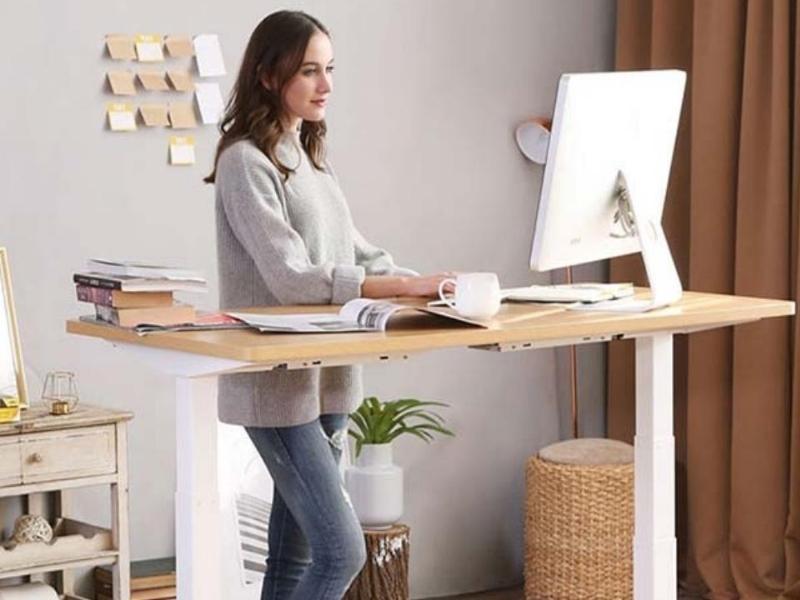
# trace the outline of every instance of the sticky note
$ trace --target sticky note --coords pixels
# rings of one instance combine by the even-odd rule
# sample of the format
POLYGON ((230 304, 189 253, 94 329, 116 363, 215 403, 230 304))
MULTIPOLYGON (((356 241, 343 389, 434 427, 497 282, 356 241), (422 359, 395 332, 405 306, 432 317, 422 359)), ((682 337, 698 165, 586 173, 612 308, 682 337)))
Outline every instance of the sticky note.
POLYGON ((218 36, 215 34, 203 34, 195 36, 193 41, 195 56, 197 64, 198 72, 201 77, 211 77, 222 76, 226 74, 224 63, 218 36))
POLYGON ((189 165, 194 164, 196 159, 195 154, 195 142, 194 137, 188 136, 172 136, 170 139, 170 164, 175 165, 189 165))
POLYGON ((139 111, 146 126, 150 127, 163 126, 169 126, 168 110, 167 106, 163 104, 144 104, 139 107, 139 111))
POLYGON ((197 124, 193 108, 190 103, 170 103, 169 108, 169 118, 172 127, 177 129, 186 128, 193 128, 197 126, 197 124))
POLYGON ((218 83, 201 83, 199 82, 195 84, 195 95, 203 124, 215 124, 219 122, 224 111, 224 101, 218 83))
POLYGON ((185 71, 179 71, 171 70, 166 72, 174 90, 184 92, 194 91, 194 83, 191 74, 185 71))
POLYGON ((136 91, 134 79, 134 73, 127 71, 109 71, 107 75, 111 89, 113 94, 118 95, 135 95, 136 91))
POLYGON ((146 71, 138 71, 137 76, 144 89, 148 91, 165 91, 169 89, 164 72, 146 71))
POLYGON ((194 55, 194 49, 192 41, 189 36, 173 35, 166 36, 165 43, 166 47, 171 57, 178 58, 190 57, 194 55))
POLYGON ((112 131, 132 131, 137 130, 134 110, 132 105, 128 104, 111 103, 107 105, 107 110, 109 126, 112 131))
POLYGON ((132 60, 136 58, 134 46, 134 40, 132 36, 121 34, 108 34, 105 38, 106 47, 110 56, 113 60, 132 60))
POLYGON ((156 34, 141 34, 136 36, 135 41, 136 54, 140 62, 159 62, 164 61, 161 36, 156 34))

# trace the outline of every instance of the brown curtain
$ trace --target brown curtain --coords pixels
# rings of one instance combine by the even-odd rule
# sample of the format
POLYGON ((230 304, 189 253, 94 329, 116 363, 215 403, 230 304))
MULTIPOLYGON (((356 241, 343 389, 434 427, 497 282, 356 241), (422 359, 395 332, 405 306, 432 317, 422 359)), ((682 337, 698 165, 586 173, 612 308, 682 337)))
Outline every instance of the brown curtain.
MULTIPOLYGON (((663 221, 685 289, 787 299, 800 298, 798 252, 800 229, 800 49, 797 0, 617 0, 617 69, 679 68, 688 72, 687 89, 663 221)), ((800 598, 800 343, 800 326, 796 319, 773 319, 758 323, 675 338, 675 402, 678 505, 679 576, 683 589, 715 599, 800 598)), ((634 427, 632 342, 614 342, 608 354, 608 436, 631 441, 634 427)), ((612 260, 611 279, 644 281, 639 257, 612 260)))

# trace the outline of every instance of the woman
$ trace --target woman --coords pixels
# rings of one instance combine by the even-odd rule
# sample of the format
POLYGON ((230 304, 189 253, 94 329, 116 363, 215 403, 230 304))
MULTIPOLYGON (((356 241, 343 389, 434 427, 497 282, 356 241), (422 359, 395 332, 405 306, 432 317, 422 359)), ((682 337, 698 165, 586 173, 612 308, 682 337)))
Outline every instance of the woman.
MULTIPOLYGON (((353 225, 347 204, 324 153, 326 103, 332 91, 333 52, 328 31, 320 22, 303 12, 281 11, 267 16, 252 33, 222 125, 214 172, 205 180, 216 184, 217 245, 222 307, 342 303, 356 297, 435 296, 439 283, 451 273, 423 277, 395 265, 389 253, 368 243, 353 225)), ((266 599, 325 600, 341 598, 366 561, 362 531, 340 480, 338 465, 346 439, 347 417, 362 401, 361 368, 348 366, 221 376, 218 405, 222 422, 244 425, 275 482, 275 490, 269 526, 269 556, 261 598, 266 599)))

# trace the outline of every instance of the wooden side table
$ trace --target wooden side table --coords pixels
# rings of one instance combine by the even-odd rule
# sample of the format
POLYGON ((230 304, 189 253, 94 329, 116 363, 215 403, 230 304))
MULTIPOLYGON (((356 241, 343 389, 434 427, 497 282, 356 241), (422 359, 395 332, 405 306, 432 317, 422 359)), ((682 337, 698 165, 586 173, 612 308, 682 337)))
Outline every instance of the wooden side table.
POLYGON ((353 582, 345 595, 344 600, 409 600, 409 545, 410 529, 406 524, 396 523, 390 528, 378 530, 374 529, 364 529, 364 534, 367 552, 366 564, 353 582))
POLYGON ((51 416, 44 406, 25 409, 20 422, 0 424, 0 497, 23 496, 27 499, 27 513, 49 516, 57 535, 52 543, 35 542, 17 545, 13 550, 0 547, 0 579, 27 576, 34 580, 43 580, 46 573, 55 573, 57 577, 56 587, 65 600, 87 600, 75 595, 72 568, 113 564, 114 600, 129 600, 130 594, 127 440, 127 422, 134 417, 132 413, 79 404, 74 413, 63 416, 51 416), (108 484, 110 490, 111 510, 111 529, 69 519, 71 509, 69 491, 75 488, 108 484))

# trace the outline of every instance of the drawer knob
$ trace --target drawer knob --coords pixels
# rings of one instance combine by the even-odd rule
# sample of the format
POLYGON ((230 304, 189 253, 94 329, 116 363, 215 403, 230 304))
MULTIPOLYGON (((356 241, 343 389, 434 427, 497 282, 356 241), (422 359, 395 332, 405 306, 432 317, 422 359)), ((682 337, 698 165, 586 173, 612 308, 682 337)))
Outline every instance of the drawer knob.
POLYGON ((44 460, 43 459, 42 455, 38 453, 35 453, 30 456, 29 461, 32 463, 40 463, 44 460))

